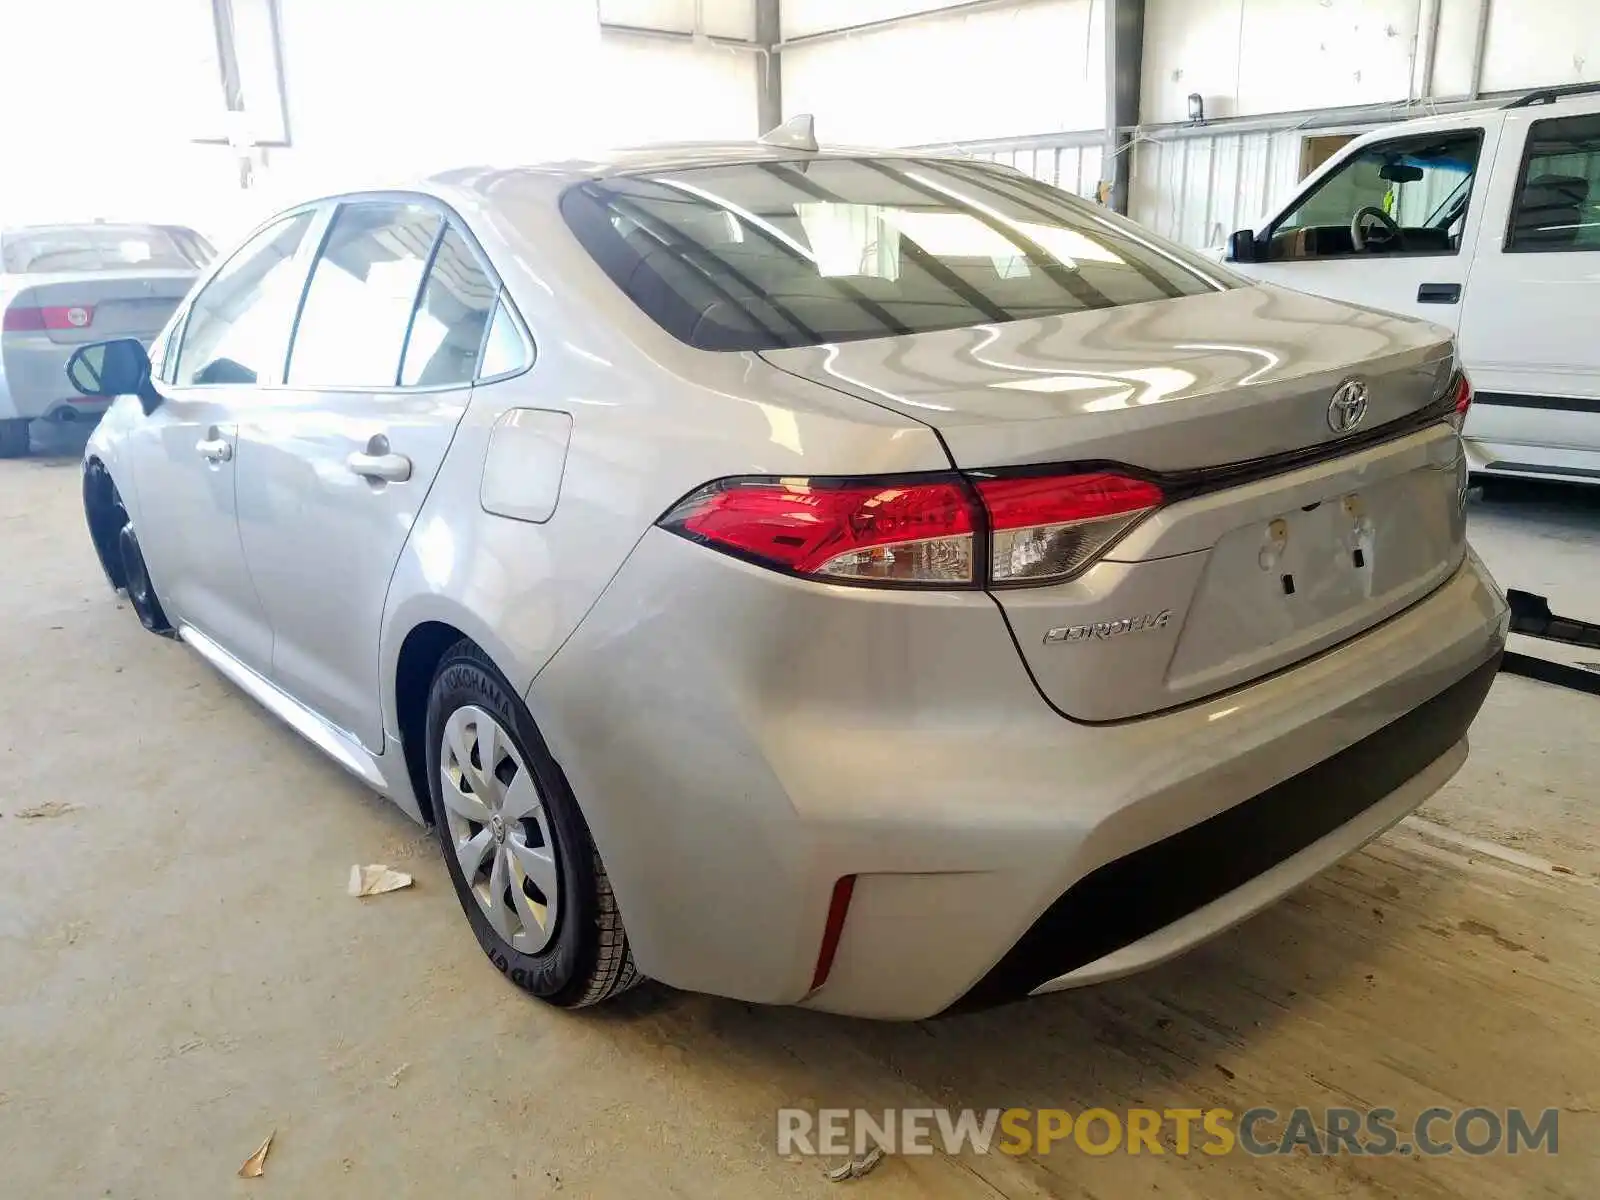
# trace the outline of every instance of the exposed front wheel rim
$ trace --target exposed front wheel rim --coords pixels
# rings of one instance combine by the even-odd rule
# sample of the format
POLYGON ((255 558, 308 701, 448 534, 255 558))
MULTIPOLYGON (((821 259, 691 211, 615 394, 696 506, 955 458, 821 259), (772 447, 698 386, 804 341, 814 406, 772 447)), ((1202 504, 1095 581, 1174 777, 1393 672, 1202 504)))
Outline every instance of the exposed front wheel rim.
POLYGON ((448 843, 467 887, 496 935, 515 951, 530 955, 543 951, 554 938, 561 906, 558 850, 538 783, 505 727, 484 708, 467 704, 453 711, 444 723, 438 757, 443 813, 448 843))

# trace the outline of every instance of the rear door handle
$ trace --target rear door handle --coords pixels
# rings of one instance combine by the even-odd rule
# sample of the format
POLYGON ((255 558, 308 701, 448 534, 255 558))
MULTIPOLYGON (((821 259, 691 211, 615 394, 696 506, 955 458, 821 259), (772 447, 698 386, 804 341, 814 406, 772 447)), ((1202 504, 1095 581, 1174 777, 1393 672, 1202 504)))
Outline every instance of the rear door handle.
POLYGON ((408 457, 397 453, 356 453, 350 454, 347 460, 348 468, 356 474, 372 480, 386 482, 405 482, 411 477, 412 463, 408 457))
POLYGON ((1420 285, 1416 299, 1420 303, 1455 304, 1459 302, 1461 295, 1461 284, 1425 283, 1420 285))
POLYGON ((211 463, 225 463, 231 460, 233 453, 232 441, 222 437, 209 437, 196 442, 196 451, 211 463))

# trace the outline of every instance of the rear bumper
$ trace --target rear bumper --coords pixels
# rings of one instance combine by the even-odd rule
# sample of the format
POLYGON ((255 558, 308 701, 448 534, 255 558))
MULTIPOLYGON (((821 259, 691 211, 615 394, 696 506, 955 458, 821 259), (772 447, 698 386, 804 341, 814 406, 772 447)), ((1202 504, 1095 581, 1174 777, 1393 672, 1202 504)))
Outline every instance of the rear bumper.
POLYGON ((1253 914, 1390 827, 1446 782, 1466 759, 1466 734, 1499 668, 1498 654, 1443 692, 1349 747, 1217 815, 1094 870, 1067 889, 959 1004, 975 1007, 1109 979, 1159 962, 1253 914))
POLYGON ((49 417, 65 405, 86 414, 102 412, 107 405, 104 400, 90 400, 75 393, 66 375, 66 364, 77 345, 52 343, 45 334, 11 334, 5 335, 0 371, 0 419, 22 418, 32 420, 49 417))
POLYGON ((1040 701, 990 600, 979 594, 881 594, 784 579, 653 530, 571 639, 528 689, 529 703, 593 828, 643 972, 677 987, 875 1017, 909 1018, 1120 974, 1177 953, 1248 914, 1358 846, 1415 807, 1454 770, 1506 636, 1505 602, 1474 558, 1430 597, 1360 637, 1273 677, 1191 706, 1115 725, 1085 726, 1060 718, 1040 701), (845 874, 857 879, 832 969, 821 989, 810 990, 834 884, 845 874))

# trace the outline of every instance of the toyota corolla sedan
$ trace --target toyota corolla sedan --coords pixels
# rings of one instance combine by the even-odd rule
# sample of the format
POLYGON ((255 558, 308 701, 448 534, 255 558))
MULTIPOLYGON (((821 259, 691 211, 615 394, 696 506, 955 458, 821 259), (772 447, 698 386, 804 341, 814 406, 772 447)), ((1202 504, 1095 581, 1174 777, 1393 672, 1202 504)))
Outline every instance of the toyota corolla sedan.
POLYGON ((83 459, 87 523, 104 569, 151 630, 178 638, 357 777, 433 827, 467 921, 494 967, 557 1006, 589 1005, 648 976, 678 988, 883 1018, 913 1018, 1101 981, 1168 958, 1246 917, 1387 829, 1453 776, 1502 652, 1504 599, 1466 544, 1461 423, 1472 392, 1441 329, 1241 280, 1112 214, 1009 170, 964 160, 765 144, 660 148, 537 167, 454 170, 406 189, 333 195, 284 212, 217 262, 152 346, 117 340, 80 350, 68 371, 87 395, 116 398, 83 459))

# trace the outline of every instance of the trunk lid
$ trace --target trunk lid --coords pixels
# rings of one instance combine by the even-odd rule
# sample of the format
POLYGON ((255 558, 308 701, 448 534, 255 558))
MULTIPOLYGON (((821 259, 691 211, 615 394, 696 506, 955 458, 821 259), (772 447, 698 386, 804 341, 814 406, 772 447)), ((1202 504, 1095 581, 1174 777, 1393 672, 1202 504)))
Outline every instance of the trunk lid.
POLYGON ((958 467, 980 469, 1034 463, 1107 460, 1163 472, 1235 463, 1335 441, 1328 409, 1333 390, 1353 373, 1367 381, 1371 392, 1362 431, 1404 416, 1430 404, 1451 370, 1450 334, 1437 327, 1275 288, 1247 287, 1216 293, 1000 324, 816 346, 760 351, 776 367, 920 420, 939 431, 958 467))
POLYGON ((972 471, 1038 464, 1118 464, 1167 475, 1168 502, 1137 525, 1088 570, 1060 584, 993 589, 1024 661, 1045 699, 1073 719, 1108 722, 1144 715, 1240 686, 1354 637, 1426 596, 1456 572, 1465 554, 1465 465, 1456 431, 1445 421, 1409 423, 1441 397, 1454 365, 1449 335, 1436 327, 1266 287, 1035 320, 822 347, 762 352, 772 365, 911 416, 937 428, 957 466, 972 471), (1368 410, 1352 431, 1336 432, 1329 418, 1333 394, 1352 375, 1368 385, 1368 410), (1371 431, 1393 423, 1395 436, 1371 438, 1371 431))
POLYGON ((127 270, 28 275, 15 280, 23 285, 10 301, 12 306, 42 308, 82 308, 88 318, 86 325, 47 329, 51 342, 71 345, 131 336, 147 342, 156 335, 198 278, 196 270, 127 270))

